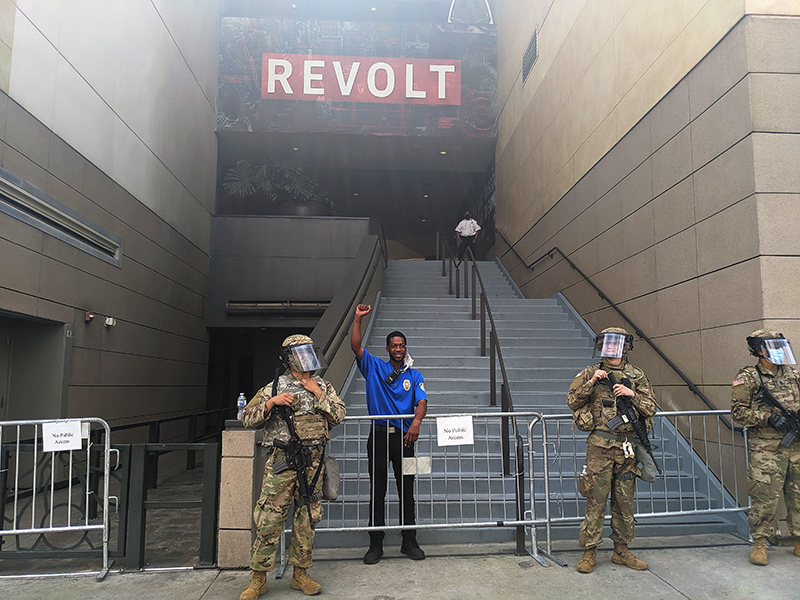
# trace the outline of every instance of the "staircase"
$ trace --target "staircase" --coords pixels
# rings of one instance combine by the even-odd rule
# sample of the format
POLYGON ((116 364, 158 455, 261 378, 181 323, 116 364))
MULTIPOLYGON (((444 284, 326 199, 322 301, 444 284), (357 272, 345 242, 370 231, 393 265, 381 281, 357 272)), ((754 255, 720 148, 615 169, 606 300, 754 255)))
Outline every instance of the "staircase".
MULTIPOLYGON (((424 525, 442 510, 464 511, 466 505, 475 505, 474 520, 513 520, 515 516, 514 478, 491 483, 491 497, 478 485, 452 490, 442 471, 461 470, 465 481, 481 480, 487 472, 502 473, 499 420, 475 421, 475 453, 484 452, 489 458, 478 467, 465 456, 453 463, 453 450, 437 446, 434 415, 461 413, 497 413, 501 408, 490 406, 490 358, 480 356, 480 320, 471 320, 472 300, 448 295, 448 277, 441 277, 441 263, 432 261, 390 261, 384 275, 384 288, 364 337, 364 346, 374 355, 386 360, 385 337, 395 329, 406 334, 409 352, 424 377, 428 400, 428 416, 423 423, 417 456, 431 456, 432 474, 418 477, 417 522, 424 525)), ((535 300, 523 298, 497 262, 478 262, 498 332, 515 411, 549 414, 567 414, 566 392, 577 372, 591 362, 593 334, 561 296, 535 300)), ((366 526, 369 487, 365 445, 369 430, 369 421, 348 421, 346 427, 336 427, 330 449, 339 460, 343 480, 341 502, 329 503, 322 527, 366 526)), ((667 483, 660 501, 648 484, 640 481, 639 497, 648 500, 643 510, 650 512, 669 496, 670 490, 685 489, 693 479, 700 494, 723 494, 706 475, 705 466, 684 442, 682 456, 666 456, 667 483)), ((583 516, 583 504, 575 501, 578 468, 582 467, 586 433, 571 431, 559 441, 559 455, 580 455, 558 473, 551 472, 550 498, 568 497, 574 500, 558 507, 559 517, 583 516)), ((441 529, 420 531, 420 542, 452 543, 514 540, 513 527, 486 529, 441 529)), ((367 415, 364 381, 355 366, 343 391, 348 417, 367 415)), ((534 430, 535 508, 539 519, 545 515, 541 427, 534 430)), ((734 531, 743 525, 713 516, 684 520, 692 531, 734 531)), ((366 544, 365 532, 318 537, 316 542, 331 546, 366 544)), ((660 534, 677 523, 675 518, 639 524, 638 535, 660 534)), ((391 474, 386 497, 390 500, 387 524, 397 524, 396 492, 391 474)), ((553 538, 577 538, 577 523, 566 523, 553 528, 553 538)), ((664 448, 676 448, 674 429, 664 428, 664 448)), ((501 375, 497 368, 498 404, 501 375)), ((526 456, 526 495, 529 488, 526 456)))

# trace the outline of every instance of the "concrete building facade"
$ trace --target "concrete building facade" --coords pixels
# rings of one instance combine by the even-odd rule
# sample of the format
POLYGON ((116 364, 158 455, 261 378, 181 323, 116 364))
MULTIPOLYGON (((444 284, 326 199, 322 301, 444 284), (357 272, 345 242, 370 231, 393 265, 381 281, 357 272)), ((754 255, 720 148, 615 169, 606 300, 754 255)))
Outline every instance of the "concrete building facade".
MULTIPOLYGON (((540 298, 561 290, 595 329, 624 322, 557 256, 540 261, 532 271, 524 267, 558 246, 718 407, 727 407, 729 382, 747 358, 743 337, 766 323, 800 340, 800 240, 800 6, 795 0, 499 0, 492 5, 497 35, 497 131, 494 206, 497 234, 495 250, 527 296, 540 298)), ((208 406, 209 360, 208 307, 213 217, 217 211, 219 135, 215 130, 221 19, 227 5, 251 5, 219 0, 127 0, 123 3, 0 0, 0 375, 0 419, 97 415, 118 423, 199 411, 208 406)), ((452 160, 451 173, 483 173, 483 147, 460 139, 445 151, 430 142, 418 149, 402 136, 366 138, 370 157, 393 156, 397 172, 417 173, 408 161, 452 160)), ((636 344, 637 361, 654 377, 664 409, 702 406, 664 361, 644 344, 636 344)), ((391 218, 422 231, 430 189, 420 184, 414 211, 393 200, 391 218)), ((445 16, 450 2, 430 0, 423 3, 445 16)), ((370 163, 370 182, 393 181, 370 163)), ((310 147, 324 146, 328 138, 306 131, 310 147)), ((434 191, 452 186, 445 180, 428 184, 434 191)), ((344 187, 353 207, 359 189, 344 187)), ((258 18, 273 18, 260 2, 258 18)), ((357 19, 354 2, 346 19, 357 19)))
POLYGON ((0 253, 3 265, 0 280, 0 389, 5 397, 0 419, 97 415, 117 423, 195 411, 205 407, 209 339, 205 321, 210 230, 216 180, 215 97, 219 3, 215 0, 133 0, 120 3, 11 0, 0 2, 0 154, 3 194, 0 204, 0 253), (102 253, 93 252, 92 236, 109 243, 102 253))
MULTIPOLYGON (((800 6, 795 1, 600 1, 528 3, 521 0, 497 3, 500 115, 496 157, 498 254, 528 297, 544 297, 561 290, 596 331, 612 324, 632 328, 557 253, 525 268, 557 246, 719 408, 729 408, 730 383, 739 368, 750 361, 743 338, 766 324, 800 340, 800 241, 796 233, 800 223, 800 6), (525 49, 536 38, 538 57, 524 83, 520 68, 525 49)), ((665 409, 706 407, 649 346, 638 343, 635 358, 658 385, 660 405, 665 409)))

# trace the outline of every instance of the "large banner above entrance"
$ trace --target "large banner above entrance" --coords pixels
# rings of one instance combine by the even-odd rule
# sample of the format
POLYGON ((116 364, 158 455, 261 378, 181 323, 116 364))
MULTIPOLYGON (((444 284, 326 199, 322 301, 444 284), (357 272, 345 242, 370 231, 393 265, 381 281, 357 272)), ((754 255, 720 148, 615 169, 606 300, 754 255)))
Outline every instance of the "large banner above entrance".
POLYGON ((262 58, 262 98, 267 99, 347 101, 357 102, 402 103, 440 105, 461 105, 461 61, 455 60, 325 56, 263 53, 262 58))
POLYGON ((496 39, 493 28, 458 28, 435 24, 316 21, 299 21, 280 19, 222 18, 217 121, 218 131, 317 132, 376 135, 471 137, 496 137, 497 107, 496 39))

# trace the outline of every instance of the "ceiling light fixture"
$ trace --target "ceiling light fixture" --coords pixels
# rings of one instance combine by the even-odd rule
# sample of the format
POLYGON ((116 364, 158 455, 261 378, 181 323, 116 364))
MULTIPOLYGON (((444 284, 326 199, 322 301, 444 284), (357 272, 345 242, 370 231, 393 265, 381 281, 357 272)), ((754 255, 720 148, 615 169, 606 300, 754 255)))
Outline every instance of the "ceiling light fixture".
POLYGON ((292 150, 294 151, 298 151, 299 149, 299 147, 293 147, 292 150))
POLYGON ((424 198, 428 198, 429 196, 428 194, 424 194, 423 197, 424 198))
POLYGON ((444 151, 440 151, 440 155, 446 155, 447 153, 447 151, 443 150, 444 151))

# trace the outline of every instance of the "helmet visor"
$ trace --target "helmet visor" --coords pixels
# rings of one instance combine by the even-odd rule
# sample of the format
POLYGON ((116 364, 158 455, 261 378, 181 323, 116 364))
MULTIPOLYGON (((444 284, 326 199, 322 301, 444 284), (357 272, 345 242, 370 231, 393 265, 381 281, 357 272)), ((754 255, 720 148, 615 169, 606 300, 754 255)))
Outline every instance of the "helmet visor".
POLYGON ((624 356, 625 347, 627 336, 623 334, 615 333, 605 333, 596 337, 593 357, 620 358, 624 356))
POLYGON ((308 372, 326 368, 328 366, 324 356, 319 347, 313 344, 300 344, 288 348, 288 361, 297 371, 308 372))
POLYGON ((788 340, 784 338, 762 338, 763 357, 773 364, 782 365, 795 365, 796 363, 791 347, 788 340))

